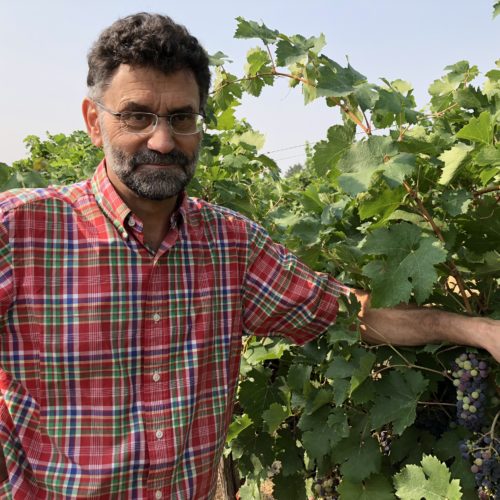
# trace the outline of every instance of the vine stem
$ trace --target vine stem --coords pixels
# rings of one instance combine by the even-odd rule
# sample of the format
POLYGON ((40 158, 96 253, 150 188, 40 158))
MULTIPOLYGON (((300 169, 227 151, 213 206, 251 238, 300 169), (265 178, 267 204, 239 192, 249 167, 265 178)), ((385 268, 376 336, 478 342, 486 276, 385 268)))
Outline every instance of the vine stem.
MULTIPOLYGON (((237 79, 233 81, 221 84, 214 92, 219 91, 227 85, 238 82, 248 81, 267 76, 275 76, 287 78, 297 81, 315 88, 317 86, 312 82, 302 77, 288 73, 277 71, 272 58, 271 59, 272 68, 270 72, 258 73, 252 76, 248 76, 243 78, 237 79)), ((348 106, 339 99, 331 98, 335 105, 339 106, 346 115, 368 135, 372 135, 371 127, 369 124, 365 125, 348 106)))
POLYGON ((500 416, 500 411, 498 411, 495 416, 492 423, 490 431, 490 435, 492 443, 494 441, 495 433, 495 428, 500 416))
POLYGON ((456 407, 456 404, 452 403, 438 402, 420 401, 417 401, 417 404, 425 405, 442 406, 447 406, 456 407))
POLYGON ((500 185, 496 186, 494 186, 475 191, 472 193, 474 197, 478 197, 484 194, 497 191, 500 191, 500 185))
MULTIPOLYGON (((445 243, 444 236, 432 217, 425 207, 417 192, 404 180, 403 185, 410 196, 417 205, 421 214, 431 226, 438 239, 443 243, 445 243)), ((456 280, 464 305, 465 309, 469 314, 473 314, 469 299, 467 295, 465 285, 461 275, 452 259, 449 259, 448 263, 451 273, 456 280)))
POLYGON ((373 375, 377 375, 389 369, 394 368, 403 368, 418 369, 440 375, 450 380, 453 380, 444 372, 440 372, 440 371, 418 365, 411 363, 408 364, 399 364, 389 365, 382 368, 374 372, 373 371, 373 375))

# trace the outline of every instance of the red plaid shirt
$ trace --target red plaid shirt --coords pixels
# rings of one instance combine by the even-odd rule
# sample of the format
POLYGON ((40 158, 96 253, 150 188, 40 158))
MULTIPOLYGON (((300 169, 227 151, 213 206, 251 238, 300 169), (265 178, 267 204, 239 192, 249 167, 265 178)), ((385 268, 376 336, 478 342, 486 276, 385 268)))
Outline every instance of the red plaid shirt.
POLYGON ((311 272, 283 247, 273 243, 262 228, 237 213, 187 196, 171 219, 171 228, 156 254, 144 246, 142 224, 126 206, 107 179, 104 161, 92 179, 66 187, 14 191, 0 195, 0 435, 9 476, 1 491, 16 498, 162 498, 195 499, 210 498, 215 488, 215 474, 230 420, 239 367, 242 332, 257 335, 282 334, 301 344, 325 330, 334 321, 338 307, 337 296, 347 290, 331 278, 311 272))

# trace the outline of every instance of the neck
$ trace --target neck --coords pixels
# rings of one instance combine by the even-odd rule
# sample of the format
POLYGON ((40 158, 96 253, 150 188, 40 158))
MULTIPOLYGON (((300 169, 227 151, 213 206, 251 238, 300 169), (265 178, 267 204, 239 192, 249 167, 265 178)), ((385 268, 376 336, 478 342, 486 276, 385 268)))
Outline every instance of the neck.
POLYGON ((143 228, 144 242, 154 250, 158 250, 170 227, 170 218, 176 206, 178 197, 177 196, 163 200, 157 201, 141 198, 136 195, 126 198, 120 193, 127 205, 131 210, 143 223, 143 228))
POLYGON ((177 204, 178 196, 174 196, 163 200, 151 200, 139 196, 118 180, 117 180, 113 174, 108 174, 109 178, 111 182, 122 199, 130 209, 143 223, 143 229, 144 241, 149 246, 156 251, 165 237, 170 227, 170 218, 177 204))

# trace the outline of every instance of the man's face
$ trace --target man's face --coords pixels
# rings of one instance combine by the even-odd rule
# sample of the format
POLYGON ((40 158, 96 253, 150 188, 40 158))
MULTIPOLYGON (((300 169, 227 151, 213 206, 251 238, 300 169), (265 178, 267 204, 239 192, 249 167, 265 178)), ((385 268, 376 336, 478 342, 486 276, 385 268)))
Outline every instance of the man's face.
MULTIPOLYGON (((131 133, 124 130, 118 118, 98 108, 99 117, 98 121, 101 144, 104 150, 110 179, 119 192, 125 187, 139 197, 154 200, 162 200, 173 197, 185 188, 194 175, 202 133, 191 135, 177 135, 173 133, 165 119, 161 118, 153 132, 147 135, 131 133)), ((198 84, 190 71, 182 70, 167 76, 153 69, 121 65, 101 98, 101 103, 109 109, 117 112, 132 111, 144 111, 164 115, 180 112, 200 112, 198 84)))

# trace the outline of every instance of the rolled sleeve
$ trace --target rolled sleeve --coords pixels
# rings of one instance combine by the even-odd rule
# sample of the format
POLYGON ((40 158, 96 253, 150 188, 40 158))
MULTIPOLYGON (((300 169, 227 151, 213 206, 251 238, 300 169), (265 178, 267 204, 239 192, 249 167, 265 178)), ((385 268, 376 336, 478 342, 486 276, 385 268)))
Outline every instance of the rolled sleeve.
POLYGON ((267 236, 263 236, 258 249, 249 267, 245 281, 244 300, 244 328, 246 333, 263 336, 272 335, 283 335, 298 344, 304 344, 323 332, 335 321, 339 306, 338 299, 341 294, 349 295, 349 289, 327 274, 314 272, 284 247, 275 243, 267 236))

